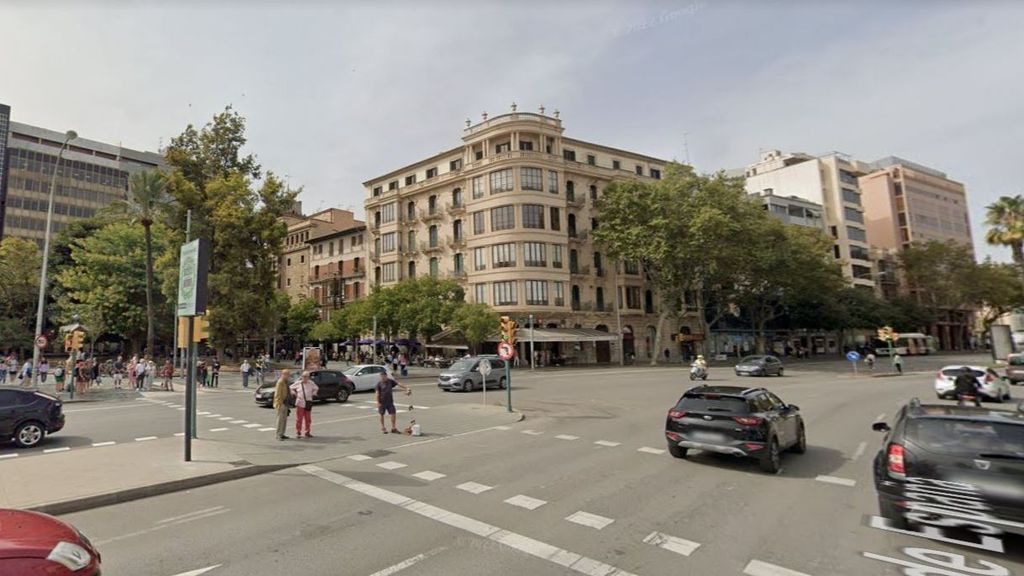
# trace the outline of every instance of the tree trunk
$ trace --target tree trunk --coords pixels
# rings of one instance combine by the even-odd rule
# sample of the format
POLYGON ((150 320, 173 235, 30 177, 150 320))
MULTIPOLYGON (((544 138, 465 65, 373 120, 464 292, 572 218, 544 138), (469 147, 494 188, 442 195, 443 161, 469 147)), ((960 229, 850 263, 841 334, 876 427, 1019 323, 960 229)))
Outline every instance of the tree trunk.
POLYGON ((756 329, 755 330, 755 344, 757 353, 762 355, 767 353, 765 338, 765 328, 767 321, 763 319, 757 319, 755 322, 756 329))
POLYGON ((702 289, 694 290, 695 300, 694 304, 697 311, 698 321, 698 330, 703 336, 703 340, 697 343, 699 348, 698 354, 709 355, 710 351, 708 345, 710 336, 709 332, 710 327, 706 317, 706 308, 702 289))
POLYGON ((145 231, 146 271, 147 344, 146 347, 146 352, 151 358, 155 358, 154 350, 155 336, 155 324, 153 304, 153 294, 154 272, 153 267, 152 244, 151 225, 148 221, 144 223, 145 231))
POLYGON ((660 343, 664 328, 664 325, 670 313, 668 310, 663 310, 660 315, 658 320, 654 342, 652 342, 652 346, 656 348, 653 352, 650 363, 652 366, 656 365, 658 360, 661 355, 661 350, 657 349, 660 348, 660 343))

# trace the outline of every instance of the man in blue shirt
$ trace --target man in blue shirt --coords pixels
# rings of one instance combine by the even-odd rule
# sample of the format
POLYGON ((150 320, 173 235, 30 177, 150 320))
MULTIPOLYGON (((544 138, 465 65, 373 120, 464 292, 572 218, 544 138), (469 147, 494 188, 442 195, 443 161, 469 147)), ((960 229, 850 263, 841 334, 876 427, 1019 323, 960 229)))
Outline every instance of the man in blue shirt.
POLYGON ((386 412, 390 414, 391 426, 391 433, 400 433, 396 426, 396 409, 393 396, 393 389, 396 387, 403 389, 407 395, 411 395, 411 389, 399 383, 395 380, 386 372, 380 372, 380 380, 376 386, 376 400, 382 432, 387 435, 388 430, 385 426, 384 414, 386 412))

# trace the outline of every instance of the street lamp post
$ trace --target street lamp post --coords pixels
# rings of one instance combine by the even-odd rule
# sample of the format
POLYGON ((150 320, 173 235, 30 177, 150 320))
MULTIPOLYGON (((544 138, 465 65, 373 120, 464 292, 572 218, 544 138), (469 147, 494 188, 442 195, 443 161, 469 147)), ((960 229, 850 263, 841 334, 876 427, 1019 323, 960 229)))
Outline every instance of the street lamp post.
MULTIPOLYGON (((68 130, 64 141, 59 151, 50 183, 42 262, 35 331, 35 337, 41 336, 43 329, 43 321, 47 282, 49 249, 54 202, 56 180, 63 154, 71 140, 77 139, 77 133, 72 130, 68 130)), ((33 369, 32 380, 34 384, 38 386, 39 376, 38 367, 42 350, 33 341, 33 369)))

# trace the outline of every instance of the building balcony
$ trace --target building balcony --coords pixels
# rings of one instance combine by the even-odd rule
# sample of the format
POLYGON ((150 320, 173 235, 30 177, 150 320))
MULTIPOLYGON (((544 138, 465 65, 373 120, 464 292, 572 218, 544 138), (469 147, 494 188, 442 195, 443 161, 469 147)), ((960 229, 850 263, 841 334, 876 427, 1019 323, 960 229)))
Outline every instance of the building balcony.
POLYGON ((374 262, 379 262, 380 260, 380 254, 376 252, 370 252, 369 255, 369 259, 374 262))
POLYGON ((464 269, 460 270, 456 270, 451 272, 450 277, 455 280, 459 281, 463 281, 467 279, 467 271, 464 269))
POLYGON ((570 266, 570 275, 578 275, 585 276, 589 275, 590 271, 589 266, 570 266))
POLYGON ((359 267, 342 273, 342 278, 354 278, 363 277, 365 274, 365 268, 359 267))
POLYGON ((451 249, 455 250, 466 247, 466 238, 463 234, 463 236, 453 237, 451 236, 447 237, 446 243, 451 249))
POLYGON ((432 243, 428 241, 423 241, 420 245, 420 251, 426 254, 439 252, 443 251, 443 246, 440 242, 436 242, 432 243))
POLYGON ((461 214, 466 212, 466 206, 464 202, 458 203, 447 204, 446 208, 447 212, 454 214, 461 214))
POLYGON ((570 230, 568 236, 569 242, 584 242, 588 240, 589 234, 589 230, 575 231, 570 230))
POLYGON ((399 251, 402 256, 412 256, 416 255, 419 251, 418 247, 414 244, 412 245, 408 245, 400 247, 399 251))
POLYGON ((603 268, 596 268, 595 271, 595 275, 599 277, 606 277, 607 275, 607 269, 603 268))
POLYGON ((575 196, 567 197, 567 206, 571 208, 582 208, 585 204, 585 198, 582 196, 575 196))
POLYGON ((443 215, 443 212, 436 209, 432 211, 428 210, 419 210, 419 219, 425 222, 433 221, 442 219, 443 215))
POLYGON ((564 307, 565 303, 565 302, 564 298, 555 298, 554 301, 554 306, 559 307, 564 307))

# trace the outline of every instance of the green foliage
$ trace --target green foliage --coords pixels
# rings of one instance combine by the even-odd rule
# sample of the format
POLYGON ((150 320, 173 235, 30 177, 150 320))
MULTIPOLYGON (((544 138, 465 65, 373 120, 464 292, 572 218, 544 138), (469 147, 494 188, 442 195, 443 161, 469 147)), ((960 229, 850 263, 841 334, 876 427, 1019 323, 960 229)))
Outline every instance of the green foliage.
POLYGON ((1020 268, 1024 267, 1024 195, 1011 196, 1002 196, 995 202, 987 207, 986 223, 990 228, 986 235, 986 241, 990 244, 1010 247, 1014 263, 1020 268))
POLYGON ((391 337, 405 332, 411 337, 424 336, 429 337, 451 323, 455 311, 464 300, 464 291, 456 281, 437 279, 430 277, 421 277, 403 281, 391 286, 376 290, 360 303, 361 305, 351 317, 353 326, 366 330, 376 316, 378 333, 391 337))
POLYGON ((331 342, 340 340, 344 337, 338 332, 337 327, 333 322, 327 321, 320 321, 313 325, 309 332, 309 340, 317 342, 331 342))
POLYGON ((8 236, 0 241, 0 347, 9 347, 30 346, 33 337, 36 307, 38 295, 41 260, 40 250, 35 242, 8 236))
POLYGON ((1024 307, 1024 286, 1019 277, 1020 270, 1016 266, 995 263, 988 261, 977 266, 971 280, 968 290, 969 299, 980 308, 979 312, 985 331, 999 318, 1017 308, 1024 307))
POLYGON ((921 303, 934 310, 959 308, 972 303, 971 285, 978 267, 970 247, 953 241, 942 242, 933 240, 925 243, 916 242, 903 249, 900 255, 900 264, 904 272, 908 283, 921 303))
POLYGON ((302 344, 308 341, 314 326, 318 324, 319 320, 319 315, 317 303, 310 299, 301 299, 291 304, 285 316, 285 334, 292 338, 298 344, 302 344))
POLYGON ((467 343, 475 353, 478 345, 484 342, 488 336, 492 335, 498 330, 500 315, 486 304, 478 303, 464 303, 456 309, 452 317, 451 326, 461 331, 467 343))

